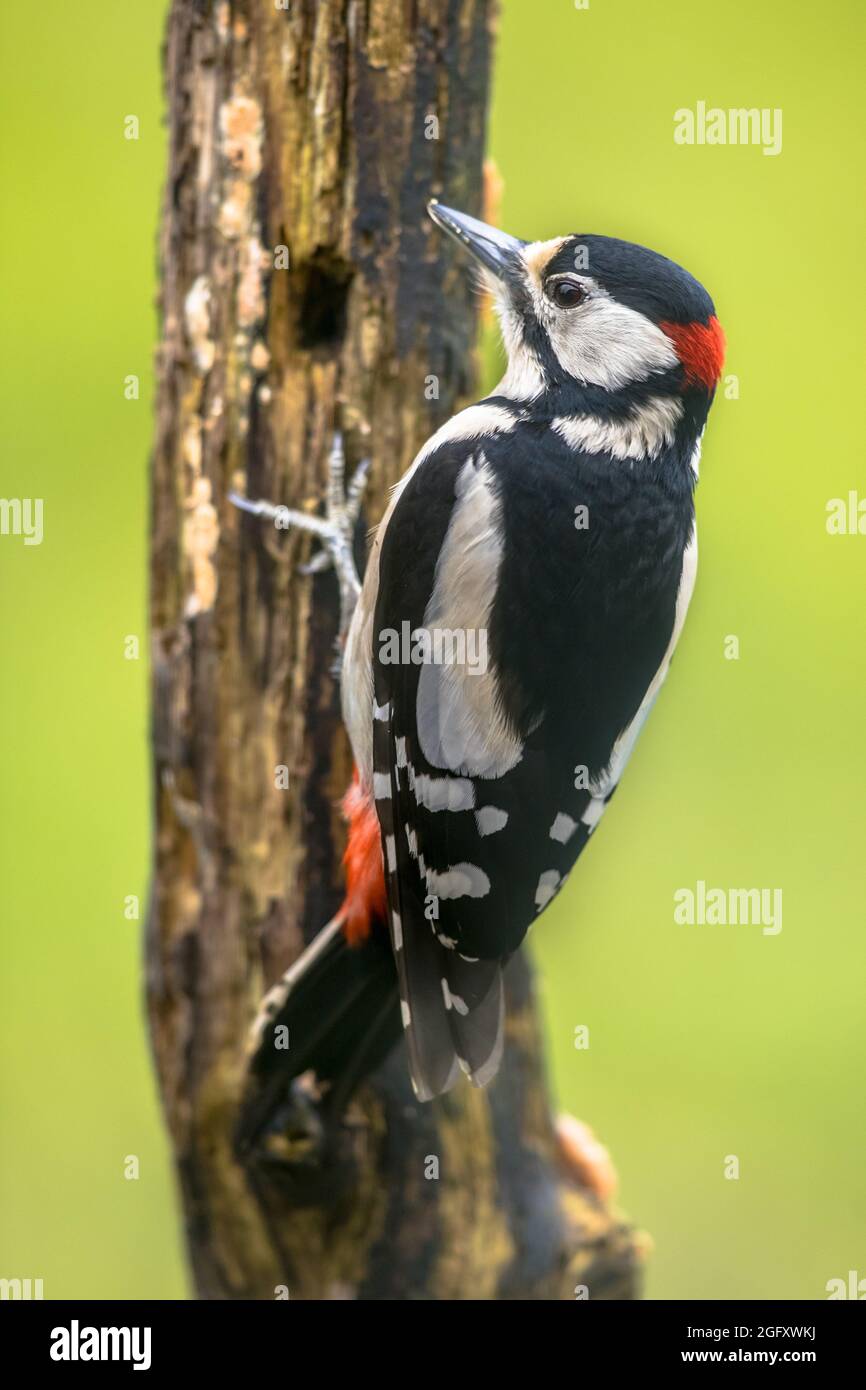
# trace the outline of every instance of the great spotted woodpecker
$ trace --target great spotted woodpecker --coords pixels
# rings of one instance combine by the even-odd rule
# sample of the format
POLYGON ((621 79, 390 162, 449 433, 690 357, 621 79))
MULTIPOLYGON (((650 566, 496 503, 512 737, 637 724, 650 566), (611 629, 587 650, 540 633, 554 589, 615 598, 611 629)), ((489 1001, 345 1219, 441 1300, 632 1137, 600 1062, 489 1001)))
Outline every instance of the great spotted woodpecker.
MULTIPOLYGON (((507 371, 494 392, 449 420, 425 445, 395 490, 376 535, 347 637, 342 668, 342 706, 356 761, 355 780, 344 802, 349 826, 344 907, 265 1000, 255 1033, 260 1066, 281 1023, 290 1027, 285 1075, 310 1070, 343 1099, 405 1029, 412 1083, 420 1100, 449 1090, 462 1070, 479 1086, 497 1072, 503 1048, 503 965, 560 889, 605 809, 665 676, 686 615, 696 572, 695 490, 701 438, 723 362, 724 338, 709 295, 688 272, 656 252, 615 238, 577 234, 529 244, 434 202, 431 219, 471 253, 494 297, 507 353, 507 371)), ((357 595, 348 541, 364 476, 359 473, 345 498, 339 449, 335 450, 327 521, 287 513, 295 523, 318 531, 340 572, 346 613, 357 595)))

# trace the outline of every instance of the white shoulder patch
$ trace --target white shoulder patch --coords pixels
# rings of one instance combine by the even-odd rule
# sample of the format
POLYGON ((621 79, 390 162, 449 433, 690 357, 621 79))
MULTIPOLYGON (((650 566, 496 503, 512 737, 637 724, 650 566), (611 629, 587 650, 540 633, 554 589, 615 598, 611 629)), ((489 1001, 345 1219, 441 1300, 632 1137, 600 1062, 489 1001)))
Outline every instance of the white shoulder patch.
MULTIPOLYGON (((373 622, 379 579, 379 556, 385 533, 402 494, 417 469, 443 443, 507 432, 515 428, 516 420, 508 410, 491 403, 479 402, 454 415, 425 443, 406 472, 392 491, 387 509, 376 531, 365 571, 361 592, 349 630, 343 660, 341 687, 343 718, 349 735, 362 783, 365 787, 371 784, 373 731, 370 709, 373 698, 372 650, 373 646, 373 622)), ((386 719, 385 710, 375 705, 374 719, 386 719)))
POLYGON ((469 406, 452 417, 441 426, 424 445, 417 456, 416 465, 445 443, 471 439, 513 430, 516 423, 515 417, 506 408, 491 403, 481 402, 469 406))
POLYGON ((424 628, 429 632, 433 653, 463 653, 464 660, 430 660, 420 669, 415 718, 420 746, 430 766, 448 769, 463 776, 500 777, 516 765, 522 755, 522 744, 509 728, 501 712, 497 678, 489 654, 489 625, 504 546, 502 507, 494 489, 492 472, 481 454, 477 468, 471 459, 462 469, 455 486, 457 500, 437 562, 434 589, 425 611, 424 628))

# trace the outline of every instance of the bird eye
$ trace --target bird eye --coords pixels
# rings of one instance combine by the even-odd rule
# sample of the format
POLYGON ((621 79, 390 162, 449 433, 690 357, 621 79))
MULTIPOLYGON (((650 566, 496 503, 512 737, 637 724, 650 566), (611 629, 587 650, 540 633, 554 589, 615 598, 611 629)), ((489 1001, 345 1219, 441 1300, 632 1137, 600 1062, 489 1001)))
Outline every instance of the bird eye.
POLYGON ((580 304, 585 299, 585 292, 581 283, 575 279, 563 278, 555 281, 548 289, 548 294, 553 303, 562 309, 569 309, 580 304))

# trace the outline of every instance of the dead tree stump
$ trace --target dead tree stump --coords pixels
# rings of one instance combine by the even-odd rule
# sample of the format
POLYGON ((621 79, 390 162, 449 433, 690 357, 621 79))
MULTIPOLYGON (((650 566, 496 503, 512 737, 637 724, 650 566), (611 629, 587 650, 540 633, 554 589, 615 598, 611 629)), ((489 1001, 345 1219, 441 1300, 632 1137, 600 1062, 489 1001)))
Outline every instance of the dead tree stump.
POLYGON ((342 828, 336 804, 352 773, 332 669, 338 590, 332 572, 308 579, 296 574, 310 541, 249 524, 226 503, 229 489, 314 510, 321 500, 331 430, 342 425, 350 464, 371 453, 368 525, 425 438, 472 395, 475 313, 464 267, 424 214, 429 196, 478 214, 491 54, 492 0, 234 0, 173 0, 165 48, 170 153, 160 247, 162 335, 152 491, 152 608, 155 858, 147 947, 148 1001, 154 1053, 177 1167, 195 1288, 202 1298, 572 1298, 580 1284, 594 1297, 633 1297, 639 1248, 632 1232, 562 1164, 549 1109, 528 966, 518 958, 510 969, 508 1043, 501 1075, 487 1093, 462 1084, 444 1099, 421 1107, 412 1098, 401 1044, 345 1118, 346 1163, 314 1200, 298 1200, 290 1142, 241 1163, 232 1136, 244 1078, 244 1038, 261 994, 332 914, 340 900, 342 828))

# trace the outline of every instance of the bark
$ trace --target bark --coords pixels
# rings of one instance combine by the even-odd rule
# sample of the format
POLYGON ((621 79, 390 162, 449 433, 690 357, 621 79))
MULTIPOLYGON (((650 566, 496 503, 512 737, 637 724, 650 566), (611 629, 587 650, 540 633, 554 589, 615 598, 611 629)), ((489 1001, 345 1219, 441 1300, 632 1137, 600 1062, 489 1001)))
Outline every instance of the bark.
POLYGON ((411 1098, 401 1046, 351 1106, 336 1153, 299 1160, 286 1133, 241 1163, 232 1136, 245 1081, 245 1036, 260 996, 334 911, 340 899, 342 834, 337 802, 352 773, 332 670, 338 592, 333 574, 298 576, 311 542, 243 519, 225 501, 230 488, 315 511, 322 496, 331 431, 342 424, 350 466, 369 452, 374 462, 366 520, 376 521, 391 487, 425 438, 472 394, 475 312, 464 268, 424 215, 428 196, 479 213, 491 46, 491 0, 240 0, 233 4, 174 0, 164 49, 171 148, 161 237, 162 321, 152 504, 152 596, 155 861, 147 944, 148 1003, 155 1059, 177 1167, 196 1294, 209 1298, 324 1297, 403 1298, 574 1297, 575 1285, 588 1284, 591 1296, 632 1296, 638 1259, 635 1234, 565 1166, 549 1109, 528 966, 518 959, 510 970, 508 1045, 501 1076, 487 1093, 462 1085, 442 1101, 421 1107, 411 1098))

